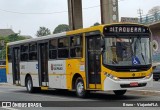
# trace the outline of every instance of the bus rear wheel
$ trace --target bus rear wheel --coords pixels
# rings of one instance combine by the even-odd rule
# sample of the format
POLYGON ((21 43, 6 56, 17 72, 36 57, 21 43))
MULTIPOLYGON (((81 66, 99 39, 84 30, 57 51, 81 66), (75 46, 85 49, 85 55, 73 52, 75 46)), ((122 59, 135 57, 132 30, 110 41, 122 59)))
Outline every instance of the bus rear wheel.
POLYGON ((31 93, 34 91, 33 85, 31 77, 27 77, 26 86, 28 92, 31 93))
POLYGON ((113 92, 116 94, 114 95, 121 96, 125 94, 127 90, 114 90, 113 92))
POLYGON ((81 98, 84 98, 86 95, 86 90, 84 88, 84 83, 82 78, 80 77, 78 78, 77 79, 75 84, 76 92, 77 96, 81 98))

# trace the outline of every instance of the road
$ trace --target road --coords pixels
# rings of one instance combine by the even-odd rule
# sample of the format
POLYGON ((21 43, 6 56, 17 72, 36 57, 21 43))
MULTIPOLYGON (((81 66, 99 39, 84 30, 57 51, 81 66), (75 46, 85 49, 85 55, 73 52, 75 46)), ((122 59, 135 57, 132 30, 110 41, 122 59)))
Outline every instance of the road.
MULTIPOLYGON (((0 84, 0 101, 21 101, 25 102, 30 101, 61 101, 57 106, 65 105, 66 102, 69 101, 72 103, 76 104, 75 102, 83 103, 87 105, 91 105, 92 101, 94 106, 99 106, 98 103, 98 101, 100 101, 106 104, 108 104, 112 103, 113 105, 114 106, 118 106, 113 104, 115 104, 124 102, 137 101, 160 101, 160 82, 154 82, 153 87, 151 88, 146 88, 145 90, 141 91, 129 91, 123 96, 116 96, 111 92, 93 92, 86 98, 85 99, 77 98, 75 93, 70 91, 66 91, 64 90, 58 91, 54 90, 37 92, 32 94, 26 92, 26 88, 25 87, 21 87, 5 84, 0 84)), ((87 106, 89 107, 56 107, 52 108, 48 107, 42 108, 31 108, 29 109, 38 110, 76 110, 101 110, 123 110, 132 110, 136 109, 137 110, 143 109, 145 108, 126 107, 107 107, 109 108, 103 107, 91 107, 87 106)), ((0 108, 0 110, 27 110, 30 108, 0 108)), ((144 109, 149 110, 155 109, 159 110, 159 107, 154 107, 152 108, 146 108, 144 109)))

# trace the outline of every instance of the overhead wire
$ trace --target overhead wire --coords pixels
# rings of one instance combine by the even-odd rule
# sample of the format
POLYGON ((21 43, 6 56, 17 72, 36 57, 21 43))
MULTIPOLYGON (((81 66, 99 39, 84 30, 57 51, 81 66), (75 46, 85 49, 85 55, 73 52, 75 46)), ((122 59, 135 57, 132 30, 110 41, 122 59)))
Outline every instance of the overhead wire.
MULTIPOLYGON (((2 9, 0 7, 0 11, 14 14, 20 14, 33 15, 42 15, 49 14, 47 15, 52 14, 66 13, 69 12, 67 10, 61 11, 52 12, 38 13, 25 12, 21 12, 8 10, 2 9)), ((84 10, 90 9, 102 6, 100 5, 94 5, 96 6, 92 6, 84 8, 82 9, 84 10)), ((118 2, 125 1, 123 0, 119 0, 118 2)), ((102 4, 105 5, 110 5, 108 4, 102 4)))

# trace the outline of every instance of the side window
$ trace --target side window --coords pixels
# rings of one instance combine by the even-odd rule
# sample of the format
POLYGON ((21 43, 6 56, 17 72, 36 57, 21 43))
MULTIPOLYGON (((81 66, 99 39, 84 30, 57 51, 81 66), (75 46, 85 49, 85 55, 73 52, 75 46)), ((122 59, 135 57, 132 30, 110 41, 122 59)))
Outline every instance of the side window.
POLYGON ((37 43, 32 43, 30 44, 29 45, 29 60, 37 60, 37 43))
POLYGON ((8 47, 8 61, 11 62, 12 62, 12 56, 11 47, 8 47))
POLYGON ((71 37, 70 38, 70 55, 72 58, 77 57, 82 57, 82 37, 79 35, 71 37))
POLYGON ((49 59, 56 59, 57 57, 57 39, 51 39, 49 42, 49 59))
POLYGON ((68 58, 69 54, 69 38, 67 37, 63 37, 65 38, 59 38, 58 41, 58 58, 68 58))
POLYGON ((26 45, 21 45, 21 58, 20 56, 21 60, 22 61, 28 61, 28 44, 24 44, 26 45))
POLYGON ((0 60, 0 65, 6 65, 6 61, 0 60))

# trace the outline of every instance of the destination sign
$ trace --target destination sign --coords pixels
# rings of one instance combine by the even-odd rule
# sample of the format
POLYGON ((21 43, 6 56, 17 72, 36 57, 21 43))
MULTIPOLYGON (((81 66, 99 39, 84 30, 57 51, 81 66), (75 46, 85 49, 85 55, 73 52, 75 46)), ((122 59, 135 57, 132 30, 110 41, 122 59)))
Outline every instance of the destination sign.
POLYGON ((104 27, 104 30, 105 34, 110 33, 149 33, 149 28, 144 26, 134 26, 136 25, 130 26, 129 25, 121 26, 117 25, 119 26, 115 25, 112 25, 114 26, 108 26, 104 27))

